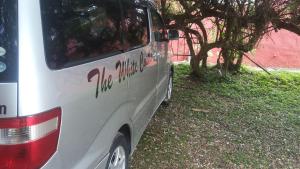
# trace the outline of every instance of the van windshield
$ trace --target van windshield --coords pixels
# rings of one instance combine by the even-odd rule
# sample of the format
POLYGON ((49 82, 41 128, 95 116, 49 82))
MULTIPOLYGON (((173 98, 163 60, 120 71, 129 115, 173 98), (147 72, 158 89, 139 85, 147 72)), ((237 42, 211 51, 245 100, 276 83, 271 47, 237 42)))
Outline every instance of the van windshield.
POLYGON ((0 0, 0 83, 4 83, 17 82, 18 76, 18 29, 17 20, 18 22, 17 15, 17 0, 0 0))

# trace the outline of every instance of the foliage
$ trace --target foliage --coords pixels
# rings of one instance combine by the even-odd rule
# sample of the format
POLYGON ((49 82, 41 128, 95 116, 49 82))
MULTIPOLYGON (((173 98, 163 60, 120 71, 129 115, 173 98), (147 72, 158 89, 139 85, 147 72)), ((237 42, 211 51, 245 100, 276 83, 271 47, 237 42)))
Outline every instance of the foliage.
POLYGON ((184 32, 190 51, 192 57, 191 62, 192 71, 196 75, 201 75, 201 70, 199 65, 202 61, 202 68, 207 69, 207 63, 208 51, 214 48, 220 48, 221 50, 217 65, 225 74, 229 71, 239 71, 244 54, 254 49, 264 35, 274 30, 285 29, 300 35, 300 0, 169 0, 171 1, 161 0, 161 7, 163 15, 168 24, 170 29, 175 28, 184 32), (209 31, 206 25, 208 22, 213 24, 216 36, 211 42, 209 39, 209 31), (195 44, 202 46, 200 51, 195 51, 195 44))

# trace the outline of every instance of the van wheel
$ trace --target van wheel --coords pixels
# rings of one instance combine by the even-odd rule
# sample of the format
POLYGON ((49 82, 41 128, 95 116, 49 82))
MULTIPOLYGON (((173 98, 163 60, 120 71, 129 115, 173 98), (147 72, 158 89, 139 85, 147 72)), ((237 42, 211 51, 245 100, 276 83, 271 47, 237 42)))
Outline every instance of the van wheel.
POLYGON ((129 150, 129 144, 126 139, 124 135, 122 133, 118 133, 114 140, 112 145, 110 149, 108 161, 106 167, 106 169, 128 169, 129 150))
POLYGON ((167 91, 164 101, 164 103, 168 103, 170 100, 172 95, 173 85, 173 78, 172 74, 170 74, 169 79, 167 91))

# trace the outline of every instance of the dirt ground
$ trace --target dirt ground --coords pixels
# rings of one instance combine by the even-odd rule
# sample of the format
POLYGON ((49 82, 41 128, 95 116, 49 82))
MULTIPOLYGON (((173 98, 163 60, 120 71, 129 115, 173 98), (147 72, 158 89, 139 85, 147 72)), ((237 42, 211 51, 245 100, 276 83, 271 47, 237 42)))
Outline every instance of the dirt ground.
POLYGON ((175 83, 173 97, 169 106, 161 106, 151 121, 134 153, 131 162, 131 169, 187 169, 212 168, 300 168, 300 94, 300 73, 277 73, 272 76, 267 75, 263 73, 245 72, 239 75, 232 76, 225 80, 217 80, 214 73, 201 80, 194 79, 188 75, 189 70, 187 66, 178 65, 176 69, 175 83))

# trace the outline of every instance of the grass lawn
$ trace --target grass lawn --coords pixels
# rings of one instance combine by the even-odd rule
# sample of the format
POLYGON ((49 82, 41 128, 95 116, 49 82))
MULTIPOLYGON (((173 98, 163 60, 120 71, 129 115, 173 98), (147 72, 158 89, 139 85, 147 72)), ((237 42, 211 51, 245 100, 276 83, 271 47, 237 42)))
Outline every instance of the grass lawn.
POLYGON ((176 72, 173 96, 169 106, 162 106, 156 113, 144 134, 131 160, 131 167, 134 169, 179 169, 202 168, 300 168, 300 73, 280 73, 272 72, 272 77, 262 72, 254 72, 247 70, 243 70, 242 74, 230 76, 225 80, 219 80, 216 73, 211 72, 204 78, 200 80, 192 78, 189 74, 189 67, 186 65, 180 65, 175 67, 176 72))

